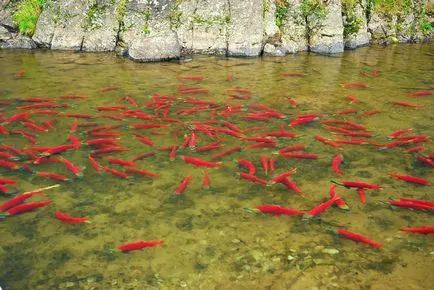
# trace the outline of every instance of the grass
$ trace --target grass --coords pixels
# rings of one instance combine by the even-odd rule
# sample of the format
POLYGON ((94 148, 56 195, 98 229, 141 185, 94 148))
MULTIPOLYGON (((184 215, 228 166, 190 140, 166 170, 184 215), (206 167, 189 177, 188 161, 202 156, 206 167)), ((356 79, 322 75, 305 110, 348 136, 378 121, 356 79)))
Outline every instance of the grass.
POLYGON ((276 12, 275 16, 276 20, 276 24, 278 27, 280 29, 287 14, 289 9, 289 0, 278 0, 275 2, 276 6, 276 12))
POLYGON ((43 6, 47 0, 26 0, 19 5, 17 10, 13 16, 13 20, 18 26, 19 31, 22 35, 26 35, 31 37, 34 33, 36 28, 36 24, 40 14, 42 12, 43 6))

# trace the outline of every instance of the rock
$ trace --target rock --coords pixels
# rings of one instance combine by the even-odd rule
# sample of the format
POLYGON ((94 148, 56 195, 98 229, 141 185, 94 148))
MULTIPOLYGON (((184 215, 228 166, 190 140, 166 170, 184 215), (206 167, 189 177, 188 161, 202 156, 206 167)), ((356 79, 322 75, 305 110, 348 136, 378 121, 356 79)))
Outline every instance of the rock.
POLYGON ((301 0, 289 0, 287 16, 283 20, 281 29, 282 37, 282 48, 290 53, 295 53, 301 51, 307 51, 308 47, 307 33, 305 20, 301 12, 300 6, 301 4, 301 0))
POLYGON ((6 27, 0 26, 0 41, 3 41, 8 40, 12 38, 12 34, 5 28, 6 27))
POLYGON ((51 3, 51 5, 47 5, 40 15, 37 23, 35 32, 32 38, 38 45, 38 46, 43 47, 50 48, 53 37, 56 24, 60 17, 57 13, 58 12, 60 13, 59 3, 51 3))
POLYGON ((15 1, 5 0, 0 0, 0 24, 9 28, 15 28, 17 27, 15 23, 13 21, 12 16, 15 11, 15 7, 16 5, 15 1))
POLYGON ((277 47, 271 44, 267 43, 264 47, 264 49, 263 54, 266 56, 284 56, 288 54, 289 52, 288 50, 278 46, 277 47))
POLYGON ((0 48, 5 49, 34 49, 37 47, 35 42, 31 39, 27 37, 23 36, 18 36, 18 37, 4 41, 5 42, 0 42, 0 48))
POLYGON ((320 252, 328 254, 333 255, 339 254, 339 250, 331 248, 326 248, 324 249, 320 252))
POLYGON ((93 51, 97 52, 106 51, 112 51, 115 49, 116 45, 117 36, 119 28, 119 23, 117 19, 119 3, 119 0, 116 1, 108 0, 97 1, 91 9, 89 15, 86 26, 86 32, 83 43, 82 48, 83 51, 93 51))
POLYGON ((369 44, 370 36, 367 30, 367 21, 365 15, 364 7, 366 6, 366 0, 362 0, 362 3, 356 2, 352 8, 348 7, 346 8, 342 7, 344 16, 343 15, 344 26, 345 28, 345 23, 348 27, 357 26, 359 31, 353 33, 349 33, 346 36, 344 32, 344 45, 346 49, 352 49, 369 44))
POLYGON ((288 255, 287 258, 288 261, 292 261, 296 258, 294 256, 290 255, 288 255))
POLYGON ((180 58, 181 50, 176 33, 170 27, 170 22, 168 16, 170 9, 170 1, 166 0, 148 4, 140 2, 128 2, 124 22, 125 27, 129 28, 125 31, 120 33, 120 38, 123 44, 128 50, 128 56, 132 59, 138 61, 156 61, 180 58))
POLYGON ((245 1, 231 1, 229 30, 228 45, 228 55, 233 56, 257 56, 261 55, 263 35, 263 24, 262 17, 264 9, 263 0, 247 0, 245 1))
POLYGON ((54 16, 56 25, 53 34, 51 45, 51 49, 56 50, 70 50, 81 51, 85 34, 85 29, 91 2, 84 0, 71 1, 65 0, 61 0, 59 3, 59 9, 54 16))
POLYGON ((326 15, 325 19, 321 22, 319 30, 311 36, 310 41, 310 50, 313 52, 328 54, 333 54, 343 52, 344 48, 343 39, 343 28, 341 6, 341 0, 331 0, 327 2, 326 15))
POLYGON ((205 54, 225 55, 227 51, 227 39, 228 27, 230 20, 228 1, 224 0, 198 0, 196 8, 191 25, 193 35, 192 48, 193 52, 205 54))
POLYGON ((395 35, 394 27, 396 22, 396 16, 390 16, 390 18, 386 20, 385 15, 381 15, 373 10, 370 20, 368 24, 368 32, 370 33, 372 42, 378 44, 383 44, 390 43, 390 37, 395 35))

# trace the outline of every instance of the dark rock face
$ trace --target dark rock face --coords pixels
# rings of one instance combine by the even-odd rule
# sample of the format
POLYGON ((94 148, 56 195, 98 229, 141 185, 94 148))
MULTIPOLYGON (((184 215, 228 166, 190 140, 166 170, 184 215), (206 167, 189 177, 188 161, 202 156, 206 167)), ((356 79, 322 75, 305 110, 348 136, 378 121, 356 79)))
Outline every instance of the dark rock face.
POLYGON ((365 11, 366 0, 357 3, 351 7, 342 6, 342 0, 330 0, 321 2, 322 14, 309 14, 303 4, 303 0, 288 0, 277 27, 277 12, 281 13, 283 7, 277 7, 274 0, 112 0, 78 0, 74 1, 62 0, 48 0, 38 20, 35 32, 32 39, 19 36, 12 16, 20 1, 0 0, 0 48, 28 48, 43 47, 58 50, 93 51, 115 51, 136 61, 152 61, 176 59, 192 53, 235 56, 280 56, 301 51, 309 51, 325 54, 343 53, 344 48, 351 49, 373 42, 383 43, 415 41, 425 37, 417 28, 420 18, 420 5, 414 0, 409 11, 398 16, 383 15, 372 10, 368 20, 365 11), (351 27, 353 19, 357 19, 357 26, 351 27))

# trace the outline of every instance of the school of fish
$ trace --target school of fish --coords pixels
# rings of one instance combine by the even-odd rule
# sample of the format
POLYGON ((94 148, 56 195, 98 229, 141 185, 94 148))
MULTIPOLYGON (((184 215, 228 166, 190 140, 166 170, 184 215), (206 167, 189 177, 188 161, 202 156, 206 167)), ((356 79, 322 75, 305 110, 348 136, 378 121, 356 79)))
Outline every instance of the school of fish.
MULTIPOLYGON (((363 124, 363 120, 381 112, 377 108, 362 113, 350 106, 358 101, 356 96, 342 96, 342 100, 349 101, 347 109, 331 113, 313 112, 295 114, 299 102, 291 97, 286 101, 295 109, 290 113, 252 101, 254 92, 248 88, 230 87, 219 93, 227 95, 227 102, 217 102, 206 96, 210 93, 204 86, 206 78, 200 75, 180 75, 178 90, 172 95, 155 95, 139 98, 124 94, 120 99, 111 93, 123 91, 120 86, 111 86, 95 90, 95 96, 77 95, 20 98, 0 101, 0 209, 3 222, 12 222, 16 215, 50 206, 57 201, 53 200, 28 201, 35 196, 39 196, 56 185, 19 194, 19 178, 5 178, 2 174, 19 171, 26 175, 46 179, 48 184, 53 181, 61 183, 83 177, 88 169, 120 179, 143 178, 158 178, 165 173, 148 171, 143 161, 157 155, 162 155, 172 162, 182 162, 191 165, 191 170, 203 169, 203 180, 196 180, 187 171, 177 187, 169 189, 167 193, 175 195, 189 194, 188 187, 191 182, 200 183, 204 189, 212 188, 213 170, 221 168, 235 159, 240 171, 226 178, 237 178, 246 184, 252 183, 258 186, 285 188, 302 198, 307 193, 290 178, 297 173, 297 168, 286 168, 285 160, 292 159, 300 160, 298 167, 303 167, 303 162, 314 162, 320 158, 330 160, 331 176, 330 188, 321 193, 324 197, 324 202, 317 204, 305 204, 308 211, 275 204, 251 205, 250 212, 276 215, 297 216, 302 220, 318 218, 326 211, 337 210, 350 210, 342 193, 337 190, 355 190, 362 204, 369 203, 369 191, 378 191, 389 184, 374 184, 367 180, 346 180, 341 164, 345 161, 343 154, 353 146, 370 146, 379 150, 395 150, 397 154, 413 154, 415 167, 434 168, 434 152, 428 152, 424 144, 431 142, 431 138, 422 132, 415 132, 410 128, 398 128, 387 136, 388 142, 373 141, 378 134, 363 124), (307 144, 297 144, 298 135, 305 134, 304 128, 310 126, 321 128, 325 134, 312 136, 312 140, 334 149, 335 154, 326 157, 311 151, 307 144), (56 123, 59 119, 70 120, 69 140, 59 140, 58 144, 40 144, 39 137, 45 134, 56 134, 56 123), (80 106, 87 98, 103 98, 110 101, 110 105, 96 106, 93 114, 80 114, 80 106), (143 148, 143 153, 136 156, 128 156, 129 149, 121 144, 124 139, 135 139, 138 147, 143 148), (68 160, 68 152, 79 152, 87 159, 87 164, 75 164, 68 160), (261 150, 261 160, 251 160, 249 153, 255 150, 261 150), (20 148, 13 143, 18 138, 24 138, 29 144, 20 148), (164 136, 166 145, 162 146, 156 142, 154 136, 164 136), (62 167, 68 169, 69 175, 57 173, 56 169, 62 167), (40 170, 42 164, 50 164, 51 171, 40 170)), ((401 197, 397 200, 390 200, 384 196, 384 203, 394 207, 430 212, 434 212, 434 201, 401 197)), ((405 168, 396 168, 396 172, 387 173, 390 183, 407 182, 432 190, 431 181, 423 177, 408 175, 405 168)), ((411 91, 392 102, 390 106, 401 106, 411 110, 424 109, 422 105, 413 103, 415 99, 432 97, 433 91, 411 91)), ((334 232, 340 237, 378 248, 384 247, 382 243, 350 229, 334 228, 334 232)), ((121 251, 126 252, 164 244, 164 240, 152 240, 151 236, 148 240, 130 241, 116 248, 121 251)), ((91 224, 93 217, 74 217, 65 212, 56 211, 53 217, 65 223, 76 224, 91 224)), ((426 234, 434 233, 434 225, 416 224, 410 228, 403 226, 400 231, 411 233, 426 234)), ((336 84, 345 88, 366 90, 370 84, 363 82, 336 84)), ((306 74, 299 72, 286 72, 281 74, 282 78, 292 77, 301 78, 306 74)), ((25 72, 21 71, 15 74, 17 78, 25 76, 25 72)), ((379 77, 379 72, 374 70, 371 77, 379 77)))

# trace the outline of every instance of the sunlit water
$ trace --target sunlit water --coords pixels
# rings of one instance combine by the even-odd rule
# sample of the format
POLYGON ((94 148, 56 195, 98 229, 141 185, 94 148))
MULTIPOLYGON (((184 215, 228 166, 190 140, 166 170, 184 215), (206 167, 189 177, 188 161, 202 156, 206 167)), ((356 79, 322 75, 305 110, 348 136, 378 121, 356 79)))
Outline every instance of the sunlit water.
MULTIPOLYGON (((219 104, 217 113, 225 109, 224 104, 243 105, 245 110, 225 118, 242 129, 257 126, 266 126, 262 131, 277 131, 282 124, 286 130, 299 134, 296 138, 278 138, 277 148, 249 149, 250 142, 222 134, 222 149, 197 154, 189 149, 179 150, 174 161, 169 161, 169 152, 155 149, 181 144, 192 127, 157 120, 149 121, 125 117, 122 122, 98 116, 90 120, 79 119, 79 123, 122 124, 119 143, 130 151, 104 155, 129 160, 142 153, 156 151, 155 155, 136 162, 138 168, 158 173, 158 178, 132 176, 126 180, 94 170, 87 159, 92 149, 86 145, 75 151, 68 151, 61 155, 84 169, 84 176, 78 179, 57 162, 31 166, 34 171, 51 171, 70 176, 71 182, 58 182, 24 171, 16 171, 0 168, 0 178, 12 178, 18 180, 17 190, 23 192, 59 183, 60 187, 34 197, 28 201, 53 200, 49 206, 8 218, 0 223, 0 286, 4 289, 354 289, 428 289, 433 286, 431 277, 434 257, 434 236, 402 233, 400 227, 434 226, 433 213, 392 207, 386 201, 403 197, 434 200, 433 186, 420 186, 391 178, 388 173, 413 175, 434 181, 433 169, 403 151, 417 145, 424 145, 423 155, 434 154, 432 141, 386 149, 370 145, 342 145, 342 149, 333 148, 314 139, 315 134, 332 139, 344 139, 330 133, 317 121, 292 128, 288 126, 294 116, 306 113, 323 113, 322 119, 348 120, 368 127, 374 142, 383 143, 392 142, 386 136, 398 129, 413 128, 412 134, 432 137, 434 96, 408 97, 407 92, 434 90, 434 45, 401 45, 397 46, 362 48, 336 57, 302 54, 282 58, 244 59, 197 57, 188 62, 141 64, 107 54, 0 51, 0 101, 11 101, 28 97, 55 98, 64 95, 88 95, 89 99, 57 100, 72 105, 67 108, 55 108, 61 112, 98 115, 102 113, 116 115, 120 112, 97 112, 96 106, 123 105, 135 110, 132 105, 119 99, 127 93, 141 105, 152 101, 151 96, 156 94, 210 100, 219 104), (328 199, 330 180, 356 180, 383 185, 383 190, 366 190, 366 204, 361 204, 356 190, 338 187, 338 193, 350 207, 350 212, 332 207, 315 219, 260 214, 245 210, 263 204, 276 204, 306 211, 328 199), (239 178, 236 159, 248 159, 256 165, 258 177, 267 179, 293 168, 298 170, 291 178, 303 191, 303 197, 278 184, 268 187, 239 178), (211 154, 239 145, 244 149, 219 159, 223 162, 222 168, 205 170, 186 163, 179 156, 190 155, 211 161, 211 154), (264 121, 249 121, 240 117, 250 112, 248 103, 259 103, 276 109, 287 117, 264 121), (321 155, 317 160, 285 159, 274 153, 282 147, 305 143, 307 152, 321 155), (338 237, 333 230, 338 227, 360 233, 385 245, 379 249, 338 237), (208 88, 209 94, 179 95, 179 75, 198 75, 206 77, 204 81, 183 81, 184 86, 208 88), (123 253, 114 249, 119 245, 139 240, 164 240, 164 245, 123 253), (54 218, 54 211, 90 218, 91 224, 68 225, 54 218), (247 88, 254 92, 250 100, 230 100, 226 89, 247 88), (276 158, 276 172, 265 174, 260 161, 262 155, 276 158), (153 130, 133 130, 128 125, 139 123, 165 123, 169 127, 153 130), (331 170, 331 159, 340 152, 344 157, 342 178, 331 170), (175 196, 174 191, 186 175, 192 175, 192 180, 183 194, 175 196), (148 136, 156 143, 153 147, 142 144, 132 135, 133 131, 148 136), (367 82, 369 88, 344 88, 340 83, 367 82), (395 100, 424 106, 416 109, 393 105, 395 100), (202 189, 203 172, 210 175, 210 190, 202 189), (304 72, 305 77, 283 77, 282 72, 304 72), (357 114, 335 115, 338 110, 357 109, 357 114), (120 90, 98 92, 102 87, 120 86, 120 90), (379 114, 368 117, 361 116, 372 109, 379 109, 379 114), (356 96, 357 102, 349 104, 348 95, 356 96), (180 131, 177 140, 172 132, 178 127, 180 131), (298 103, 295 108, 287 99, 292 98, 298 103), (15 76, 21 70, 27 71, 23 76, 15 76), (154 135, 150 132, 162 132, 166 135, 154 135)), ((39 135, 37 144, 33 145, 19 135, 0 135, 1 143, 21 148, 28 146, 55 146, 67 143, 73 118, 59 117, 53 124, 57 127, 39 135)), ((210 117, 210 108, 188 116, 175 115, 176 110, 195 107, 178 99, 172 104, 170 117, 185 121, 222 120, 222 116, 210 117)), ((21 112, 15 107, 31 103, 14 102, 0 108, 2 114, 9 116, 21 112)), ((217 140, 198 132, 199 147, 217 140)), ((39 124, 53 116, 31 114, 30 118, 39 124)), ((76 135, 83 141, 92 138, 85 133, 88 128, 80 127, 76 135)), ((5 126, 9 129, 26 129, 19 121, 5 126)), ((100 157, 101 165, 122 169, 100 157)), ((154 114, 153 108, 141 108, 145 113, 154 114)), ((261 132, 247 132, 247 136, 259 136, 261 132)), ((0 196, 1 203, 11 196, 0 196)))

